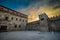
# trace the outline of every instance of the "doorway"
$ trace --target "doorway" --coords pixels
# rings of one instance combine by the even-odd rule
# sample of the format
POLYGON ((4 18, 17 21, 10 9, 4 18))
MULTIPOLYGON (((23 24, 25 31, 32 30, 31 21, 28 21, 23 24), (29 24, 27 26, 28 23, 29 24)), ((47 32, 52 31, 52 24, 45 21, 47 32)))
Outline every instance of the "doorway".
POLYGON ((1 26, 0 30, 7 30, 7 26, 1 26))

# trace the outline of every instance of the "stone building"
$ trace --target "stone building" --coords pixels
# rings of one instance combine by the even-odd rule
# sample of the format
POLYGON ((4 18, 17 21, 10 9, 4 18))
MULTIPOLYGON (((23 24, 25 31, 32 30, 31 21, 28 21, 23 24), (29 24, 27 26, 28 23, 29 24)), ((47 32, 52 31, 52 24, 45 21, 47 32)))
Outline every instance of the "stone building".
POLYGON ((0 30, 5 30, 9 31, 14 30, 25 30, 26 24, 27 24, 28 16, 19 12, 16 11, 6 7, 0 5, 0 30))
POLYGON ((39 30, 39 25, 40 27, 39 19, 38 21, 34 21, 34 22, 27 23, 26 30, 39 30))
POLYGON ((50 23, 49 27, 50 25, 50 31, 60 31, 60 15, 58 16, 49 18, 49 25, 50 23))
POLYGON ((46 14, 47 13, 43 13, 39 15, 39 20, 37 21, 32 22, 27 24, 26 28, 28 29, 26 30, 35 30, 33 29, 46 32, 47 31, 60 31, 60 15, 55 17, 49 18, 48 17, 46 14))
POLYGON ((48 15, 47 17, 46 13, 42 13, 44 14, 40 14, 39 16, 40 28, 41 31, 48 31, 48 15))
POLYGON ((35 30, 44 31, 48 31, 48 16, 44 13, 39 15, 39 19, 40 20, 29 23, 27 23, 27 27, 26 25, 27 30, 35 30))
POLYGON ((28 17, 27 15, 21 13, 6 7, 0 5, 0 31, 3 30, 9 31, 18 30, 37 30, 46 32, 47 31, 60 31, 60 15, 55 17, 49 18, 48 17, 46 14, 47 13, 40 14, 39 16, 39 20, 29 23, 27 23, 28 17))

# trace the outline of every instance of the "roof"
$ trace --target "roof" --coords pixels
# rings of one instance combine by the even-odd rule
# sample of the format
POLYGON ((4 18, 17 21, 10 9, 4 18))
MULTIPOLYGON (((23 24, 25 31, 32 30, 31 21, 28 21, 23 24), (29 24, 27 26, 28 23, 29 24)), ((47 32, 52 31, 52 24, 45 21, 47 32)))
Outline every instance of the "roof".
POLYGON ((28 16, 24 14, 11 9, 4 6, 0 5, 0 11, 6 12, 11 14, 19 16, 19 17, 28 18, 28 16))
POLYGON ((26 24, 29 25, 36 24, 40 24, 39 20, 36 21, 28 23, 26 24))

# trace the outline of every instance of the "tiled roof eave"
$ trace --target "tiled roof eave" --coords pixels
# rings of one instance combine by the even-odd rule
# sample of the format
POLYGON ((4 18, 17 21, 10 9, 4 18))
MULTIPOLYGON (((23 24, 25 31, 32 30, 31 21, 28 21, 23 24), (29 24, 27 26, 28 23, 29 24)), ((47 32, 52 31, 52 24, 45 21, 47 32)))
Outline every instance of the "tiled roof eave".
POLYGON ((0 11, 6 12, 11 14, 16 15, 20 17, 27 18, 28 16, 19 12, 16 11, 5 7, 4 6, 0 6, 0 11), (13 12, 10 12, 11 11, 13 12))

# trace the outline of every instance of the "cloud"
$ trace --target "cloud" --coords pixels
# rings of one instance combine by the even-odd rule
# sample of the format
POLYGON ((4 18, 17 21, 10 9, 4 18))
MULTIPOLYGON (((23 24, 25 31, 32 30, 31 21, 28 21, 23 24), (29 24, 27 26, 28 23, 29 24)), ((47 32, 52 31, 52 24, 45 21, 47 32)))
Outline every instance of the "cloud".
POLYGON ((42 12, 45 12, 48 15, 48 17, 52 17, 60 14, 60 0, 5 0, 5 1, 4 0, 0 0, 0 4, 4 4, 4 5, 7 5, 7 7, 14 9, 15 8, 18 11, 27 15, 28 15, 28 22, 32 22, 33 21, 39 20, 39 18, 38 15, 40 15, 42 12), (11 4, 11 5, 10 4, 11 4), (17 7, 18 7, 18 8, 17 7), (17 8, 17 9, 16 8, 17 8))
POLYGON ((60 0, 50 0, 48 3, 48 5, 53 6, 54 9, 59 8, 60 8, 60 0))
POLYGON ((33 2, 27 7, 18 8, 17 11, 21 12, 27 15, 28 15, 28 22, 30 22, 34 21, 39 20, 38 14, 39 15, 43 12, 44 12, 49 16, 47 17, 52 17, 60 14, 60 8, 59 4, 60 6, 59 1, 53 0, 41 0, 39 1, 33 2), (55 2, 56 2, 56 3, 55 4, 55 2))

